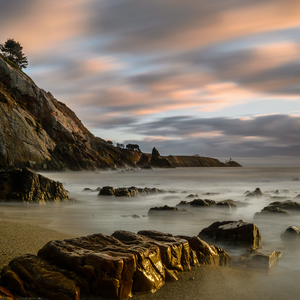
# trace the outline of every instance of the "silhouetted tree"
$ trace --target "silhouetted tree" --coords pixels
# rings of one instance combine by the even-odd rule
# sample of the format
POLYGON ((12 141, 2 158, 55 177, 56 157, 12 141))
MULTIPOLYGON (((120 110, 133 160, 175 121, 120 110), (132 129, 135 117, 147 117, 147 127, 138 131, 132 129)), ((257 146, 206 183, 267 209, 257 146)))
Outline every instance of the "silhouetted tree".
POLYGON ((28 64, 28 62, 27 58, 22 51, 23 48, 19 42, 17 42, 13 39, 9 39, 4 43, 6 44, 0 44, 0 49, 4 57, 8 58, 8 59, 16 64, 21 68, 26 68, 28 64))

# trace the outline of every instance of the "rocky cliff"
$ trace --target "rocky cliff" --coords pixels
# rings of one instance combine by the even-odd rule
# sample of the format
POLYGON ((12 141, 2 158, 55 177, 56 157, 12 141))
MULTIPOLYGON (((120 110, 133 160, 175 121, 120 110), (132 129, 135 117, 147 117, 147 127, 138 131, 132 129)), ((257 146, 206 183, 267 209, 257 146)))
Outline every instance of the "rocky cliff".
POLYGON ((242 167, 240 164, 234 161, 231 161, 227 163, 224 163, 215 158, 196 156, 175 156, 169 155, 171 156, 164 157, 175 167, 242 167))
POLYGON ((79 170, 90 170, 115 166, 120 167, 126 165, 133 166, 136 159, 135 151, 120 149, 108 144, 100 138, 96 137, 87 130, 71 109, 54 98, 52 94, 41 89, 24 73, 15 65, 0 55, 0 168, 23 167, 29 166, 34 169, 41 169, 60 170, 64 169, 79 170))

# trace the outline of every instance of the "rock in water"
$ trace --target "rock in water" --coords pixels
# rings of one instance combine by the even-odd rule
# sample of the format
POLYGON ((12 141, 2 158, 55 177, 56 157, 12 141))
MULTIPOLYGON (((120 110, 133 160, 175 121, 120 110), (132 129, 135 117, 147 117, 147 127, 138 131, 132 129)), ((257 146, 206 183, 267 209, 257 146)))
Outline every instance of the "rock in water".
POLYGON ((63 186, 61 182, 54 181, 34 172, 27 168, 21 169, 12 169, 5 172, 0 173, 0 200, 11 200, 34 201, 40 202, 47 201, 54 201, 67 200, 69 199, 68 195, 63 186))
POLYGON ((237 221, 231 221, 215 222, 208 227, 204 229, 197 235, 205 240, 209 239, 210 240, 222 242, 227 243, 231 245, 237 245, 241 246, 250 247, 254 249, 261 249, 261 237, 258 229, 256 225, 252 223, 248 223, 241 220, 237 221))
POLYGON ((281 235, 281 239, 291 241, 299 240, 300 238, 300 229, 295 226, 289 226, 281 235))

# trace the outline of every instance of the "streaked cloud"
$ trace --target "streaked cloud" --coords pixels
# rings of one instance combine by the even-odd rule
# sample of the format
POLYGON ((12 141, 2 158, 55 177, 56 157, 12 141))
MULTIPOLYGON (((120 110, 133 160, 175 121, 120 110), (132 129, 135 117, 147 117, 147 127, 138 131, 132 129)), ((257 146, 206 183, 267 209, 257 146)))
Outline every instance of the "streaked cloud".
POLYGON ((203 151, 208 156, 253 156, 266 155, 293 156, 299 150, 298 141, 300 103, 299 99, 300 87, 300 2, 296 0, 214 0, 210 1, 180 0, 139 1, 135 0, 68 0, 64 1, 52 0, 18 0, 10 1, 0 0, 0 44, 8 38, 13 38, 21 43, 29 60, 28 73, 40 87, 50 91, 59 100, 65 102, 94 133, 109 139, 105 132, 113 135, 116 142, 131 141, 135 140, 147 149, 151 143, 156 143, 161 152, 173 154, 191 154, 203 151))

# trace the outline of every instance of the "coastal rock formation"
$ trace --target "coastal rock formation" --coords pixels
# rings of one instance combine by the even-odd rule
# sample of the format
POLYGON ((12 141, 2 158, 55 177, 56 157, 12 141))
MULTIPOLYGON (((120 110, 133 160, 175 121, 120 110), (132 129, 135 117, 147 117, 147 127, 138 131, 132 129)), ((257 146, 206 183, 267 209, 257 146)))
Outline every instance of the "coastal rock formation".
POLYGON ((281 201, 283 202, 278 201, 270 203, 270 204, 262 209, 261 212, 255 214, 254 218, 261 217, 268 215, 285 216, 286 216, 290 215, 294 213, 299 213, 300 211, 300 203, 291 200, 287 200, 285 201, 281 201))
POLYGON ((1 274, 2 280, 11 291, 26 297, 45 297, 50 300, 54 299, 79 300, 81 295, 89 295, 123 299, 130 297, 134 294, 147 293, 152 293, 163 286, 166 280, 177 281, 176 271, 187 271, 202 264, 226 266, 231 262, 231 258, 223 249, 209 244, 203 241, 198 237, 184 237, 148 230, 135 233, 119 230, 108 236, 101 234, 95 234, 90 236, 60 241, 52 241, 48 243, 38 252, 38 256, 30 255, 23 255, 16 258, 3 268, 1 274))
POLYGON ((217 159, 195 155, 196 156, 176 156, 170 155, 168 156, 163 156, 175 167, 242 167, 241 165, 237 163, 230 165, 227 164, 222 162, 217 159))
POLYGON ((27 168, 21 169, 13 169, 6 171, 0 172, 0 200, 15 200, 44 202, 45 201, 56 201, 67 200, 69 199, 68 195, 63 186, 61 182, 54 181, 34 172, 27 168))
POLYGON ((0 168, 7 169, 13 167, 27 167, 38 169, 60 170, 64 169, 79 170, 83 169, 90 170, 115 166, 121 167, 126 165, 133 166, 140 156, 138 152, 115 147, 109 144, 105 140, 96 137, 87 130, 72 110, 54 98, 52 94, 41 89, 20 69, 11 64, 0 55, 0 168))
POLYGON ((245 205, 241 202, 228 199, 227 200, 223 200, 218 202, 214 200, 208 199, 195 199, 191 201, 182 201, 178 204, 175 206, 180 207, 185 207, 189 206, 196 207, 202 207, 217 208, 221 208, 236 209, 238 205, 244 206, 245 205))
POLYGON ((128 188, 125 187, 117 188, 116 189, 110 186, 106 186, 101 189, 100 190, 98 195, 107 196, 127 197, 131 197, 141 195, 154 194, 161 193, 165 193, 166 191, 161 189, 151 188, 146 188, 148 187, 142 188, 138 188, 133 186, 128 188))
POLYGON ((178 214, 185 215, 183 216, 188 216, 192 213, 184 209, 179 209, 176 207, 172 207, 165 205, 166 206, 158 207, 154 207, 149 209, 148 214, 149 217, 161 217, 174 216, 174 212, 178 217, 178 214))
POLYGON ((261 188, 256 188, 255 191, 251 192, 246 194, 246 197, 259 197, 264 196, 264 193, 259 189, 261 188))
POLYGON ((231 221, 215 222, 208 227, 203 229, 198 235, 201 239, 208 240, 216 241, 226 243, 232 245, 248 247, 255 249, 259 249, 262 247, 261 242, 261 236, 259 230, 256 225, 252 223, 248 223, 241 220, 237 221, 231 221))

